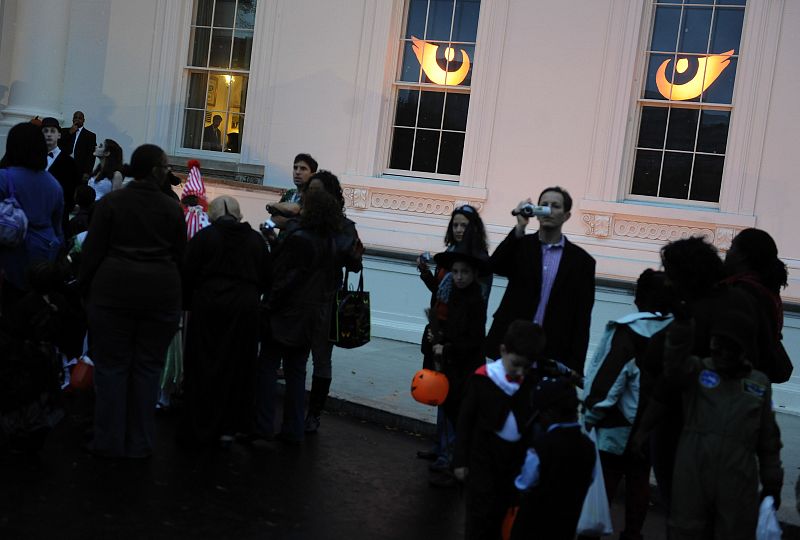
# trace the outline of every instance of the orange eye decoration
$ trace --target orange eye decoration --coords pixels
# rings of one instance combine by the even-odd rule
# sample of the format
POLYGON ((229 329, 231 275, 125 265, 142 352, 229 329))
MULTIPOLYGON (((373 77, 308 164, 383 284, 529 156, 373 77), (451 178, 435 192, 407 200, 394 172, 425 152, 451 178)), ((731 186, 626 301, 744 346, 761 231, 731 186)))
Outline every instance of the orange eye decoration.
MULTIPOLYGON (((689 81, 683 84, 674 84, 669 82, 666 77, 666 68, 672 59, 665 60, 659 67, 656 74, 656 84, 660 94, 667 99, 680 101, 693 99, 699 96, 713 84, 730 63, 730 57, 734 52, 733 48, 723 54, 706 56, 698 59, 698 66, 696 75, 689 81)), ((685 57, 677 60, 676 69, 677 73, 684 73, 688 67, 689 63, 685 57)))
POLYGON ((449 382, 446 376, 442 373, 427 369, 422 369, 415 373, 411 385, 411 393, 413 398, 420 403, 433 406, 441 405, 446 399, 449 389, 449 382))
MULTIPOLYGON (((455 71, 448 71, 440 67, 437 61, 437 53, 439 46, 417 38, 412 36, 412 48, 426 76, 434 83, 439 85, 454 86, 460 85, 466 78, 469 72, 471 65, 469 57, 465 50, 461 49, 461 66, 455 71)), ((451 63, 456 56, 456 52, 452 47, 447 47, 444 52, 445 58, 451 63)))

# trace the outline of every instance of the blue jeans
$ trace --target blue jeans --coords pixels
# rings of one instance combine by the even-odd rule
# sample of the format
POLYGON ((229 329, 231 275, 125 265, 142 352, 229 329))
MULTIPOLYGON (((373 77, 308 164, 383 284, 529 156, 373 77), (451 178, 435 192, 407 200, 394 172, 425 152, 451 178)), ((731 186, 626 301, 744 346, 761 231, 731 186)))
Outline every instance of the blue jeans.
POLYGON ((285 388, 282 425, 280 432, 287 438, 298 441, 304 439, 304 412, 306 365, 310 351, 310 347, 290 347, 273 341, 263 342, 259 358, 256 381, 257 387, 255 433, 268 436, 273 434, 275 429, 275 412, 277 396, 277 372, 282 360, 285 380, 285 388))

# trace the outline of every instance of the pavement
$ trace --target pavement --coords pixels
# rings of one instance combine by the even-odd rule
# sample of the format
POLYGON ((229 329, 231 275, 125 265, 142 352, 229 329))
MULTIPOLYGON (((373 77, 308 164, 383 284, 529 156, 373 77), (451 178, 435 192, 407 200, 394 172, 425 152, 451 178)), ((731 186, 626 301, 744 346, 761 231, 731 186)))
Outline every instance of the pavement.
MULTIPOLYGON (((427 463, 416 458, 416 451, 430 448, 431 441, 420 433, 431 432, 432 408, 419 405, 408 396, 411 377, 421 363, 417 347, 409 344, 377 339, 357 350, 334 352, 333 412, 323 415, 321 431, 297 447, 275 442, 250 447, 237 444, 227 451, 184 448, 175 443, 176 416, 160 415, 157 419, 157 448, 153 458, 143 461, 98 460, 82 452, 81 406, 72 403, 68 417, 51 435, 37 458, 0 457, 0 540, 59 539, 301 539, 452 540, 463 538, 464 504, 462 489, 439 489, 428 486, 427 463)), ((781 511, 785 539, 800 538, 791 488, 797 477, 799 461, 792 451, 800 439, 800 418, 781 414, 787 486, 781 511)), ((644 532, 647 539, 664 539, 664 514, 656 503, 648 516, 644 532)), ((616 527, 621 524, 622 513, 619 499, 611 506, 616 527)))

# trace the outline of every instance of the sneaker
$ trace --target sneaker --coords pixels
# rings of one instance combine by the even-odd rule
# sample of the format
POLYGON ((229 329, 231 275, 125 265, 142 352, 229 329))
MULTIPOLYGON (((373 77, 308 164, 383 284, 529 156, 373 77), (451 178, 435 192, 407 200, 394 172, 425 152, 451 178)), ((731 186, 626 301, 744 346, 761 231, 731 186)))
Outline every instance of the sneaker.
POLYGON ((442 472, 450 470, 450 462, 446 458, 439 456, 434 462, 429 465, 429 470, 432 472, 442 472))
POLYGON ((307 416, 305 420, 305 425, 304 429, 305 433, 316 433, 320 426, 320 416, 307 416))
POLYGON ((429 485, 438 488, 455 488, 458 484, 458 480, 454 476, 451 471, 447 470, 448 471, 436 472, 431 474, 429 478, 429 485))

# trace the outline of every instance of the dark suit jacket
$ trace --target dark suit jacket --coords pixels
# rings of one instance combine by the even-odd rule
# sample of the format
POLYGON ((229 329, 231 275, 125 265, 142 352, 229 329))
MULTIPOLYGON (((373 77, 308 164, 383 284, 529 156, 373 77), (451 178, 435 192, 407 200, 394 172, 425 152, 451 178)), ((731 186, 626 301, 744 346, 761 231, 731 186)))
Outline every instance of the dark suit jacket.
MULTIPOLYGON (((545 354, 582 374, 588 345, 592 308, 594 301, 594 289, 595 261, 586 251, 565 239, 565 246, 546 309, 543 326, 546 338, 545 354)), ((508 286, 500 305, 494 316, 494 321, 487 337, 486 353, 492 358, 499 358, 499 346, 510 323, 517 319, 533 320, 537 310, 541 292, 542 270, 541 243, 536 233, 517 238, 513 229, 491 256, 492 269, 494 273, 508 278, 508 286)))
POLYGON ((96 146, 96 134, 84 127, 81 131, 73 154, 74 134, 71 134, 69 128, 62 130, 60 142, 62 150, 72 155, 75 162, 81 175, 86 174, 91 175, 94 167, 95 161, 94 151, 96 146))
POLYGON ((81 180, 81 174, 77 167, 75 162, 71 156, 69 156, 68 151, 62 149, 51 166, 47 171, 58 181, 62 188, 64 197, 63 230, 66 230, 70 215, 75 203, 75 191, 81 180))

